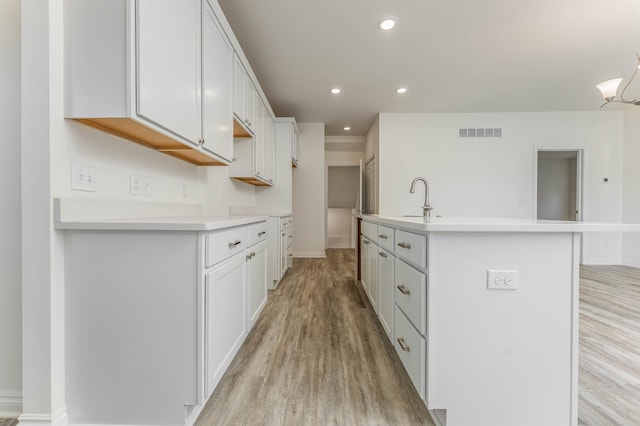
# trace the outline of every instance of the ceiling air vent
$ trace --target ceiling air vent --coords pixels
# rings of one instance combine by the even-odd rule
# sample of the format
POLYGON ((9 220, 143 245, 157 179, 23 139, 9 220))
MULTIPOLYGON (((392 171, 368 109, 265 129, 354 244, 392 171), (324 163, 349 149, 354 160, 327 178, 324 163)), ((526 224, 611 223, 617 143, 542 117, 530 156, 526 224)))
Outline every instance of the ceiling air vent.
POLYGON ((459 134, 458 134, 460 138, 502 138, 502 128, 459 128, 459 134))

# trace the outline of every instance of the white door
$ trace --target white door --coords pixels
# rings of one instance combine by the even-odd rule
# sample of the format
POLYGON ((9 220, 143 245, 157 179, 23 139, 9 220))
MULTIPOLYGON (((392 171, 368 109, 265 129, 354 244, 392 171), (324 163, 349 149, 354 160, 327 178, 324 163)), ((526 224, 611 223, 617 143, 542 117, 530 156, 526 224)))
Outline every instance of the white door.
POLYGON ((251 328, 257 319, 262 308, 266 302, 267 298, 267 242, 265 241, 255 245, 249 249, 248 260, 248 284, 249 328, 251 328))
POLYGON ((145 118, 193 143, 197 143, 200 137, 198 96, 200 72, 199 66, 200 26, 200 0, 138 0, 137 5, 137 19, 136 23, 137 35, 136 53, 137 67, 137 113, 145 118))
POLYGON ((546 220, 558 220, 573 221, 580 220, 581 216, 581 162, 582 156, 580 150, 537 150, 536 183, 536 218, 546 220))
POLYGON ((238 255, 206 275, 205 284, 205 353, 206 366, 205 401, 213 391, 243 340, 246 331, 245 320, 245 299, 246 261, 244 255, 238 255))
POLYGON ((206 1, 203 19, 202 52, 202 103, 203 107, 202 118, 202 135, 204 142, 204 147, 208 150, 230 162, 233 157, 232 105, 233 67, 233 49, 219 27, 217 20, 206 1))

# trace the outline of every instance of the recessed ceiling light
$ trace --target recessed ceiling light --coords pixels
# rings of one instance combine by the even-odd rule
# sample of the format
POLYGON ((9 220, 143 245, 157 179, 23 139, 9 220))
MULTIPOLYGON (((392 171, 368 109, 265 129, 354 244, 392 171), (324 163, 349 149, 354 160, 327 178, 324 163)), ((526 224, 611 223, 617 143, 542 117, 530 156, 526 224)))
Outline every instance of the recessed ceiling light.
POLYGON ((398 21, 398 18, 394 16, 387 16, 378 21, 378 26, 381 30, 386 31, 393 29, 396 25, 398 21))
POLYGON ((396 92, 399 94, 403 94, 406 93, 408 89, 405 87, 401 87, 397 89, 396 88, 396 92))
POLYGON ((331 91, 332 94, 337 94, 341 93, 341 89, 339 88, 332 88, 331 91))
POLYGON ((350 131, 351 129, 351 127, 347 126, 345 127, 344 128, 345 131, 350 131))

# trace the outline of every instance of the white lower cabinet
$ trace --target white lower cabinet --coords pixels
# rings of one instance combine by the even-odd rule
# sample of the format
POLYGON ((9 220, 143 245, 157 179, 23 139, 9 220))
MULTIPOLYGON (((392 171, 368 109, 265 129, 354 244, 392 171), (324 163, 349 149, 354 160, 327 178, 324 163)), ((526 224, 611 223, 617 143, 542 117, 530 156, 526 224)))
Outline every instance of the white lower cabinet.
POLYGON ((205 399, 211 395, 244 339, 247 330, 245 316, 245 301, 246 261, 244 255, 239 255, 212 270, 206 274, 205 285, 205 346, 206 372, 205 399))
POLYGON ((394 257, 387 251, 379 247, 378 252, 377 266, 378 270, 378 316, 383 327, 389 338, 393 340, 394 302, 394 257))
POLYGON ((425 338, 418 333, 400 309, 396 305, 395 312, 395 321, 394 330, 395 338, 394 345, 404 367, 412 381, 421 398, 425 400, 425 381, 426 377, 425 373, 426 363, 426 343, 425 338))
POLYGON ((248 321, 249 327, 253 326, 258 318, 261 311, 267 300, 267 242, 263 241, 249 248, 249 252, 246 256, 248 264, 248 321))
POLYGON ((363 220, 362 224, 361 247, 361 283, 387 335, 392 342, 404 366, 421 398, 427 402, 428 388, 427 383, 428 373, 427 369, 428 327, 427 319, 428 307, 427 246, 427 235, 415 233, 363 220))

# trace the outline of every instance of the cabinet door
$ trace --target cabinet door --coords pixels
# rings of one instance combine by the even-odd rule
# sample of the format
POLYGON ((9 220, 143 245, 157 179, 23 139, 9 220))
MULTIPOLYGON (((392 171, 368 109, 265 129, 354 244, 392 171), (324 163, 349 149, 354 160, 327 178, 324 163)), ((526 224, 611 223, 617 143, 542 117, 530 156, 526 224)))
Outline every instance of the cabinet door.
POLYGON ((378 246, 372 242, 370 242, 367 252, 368 271, 368 278, 369 280, 367 290, 368 288, 368 295, 373 308, 376 313, 378 312, 378 272, 377 268, 378 254, 378 246))
POLYGON ((249 328, 251 328, 257 319, 267 300, 267 246, 266 242, 261 242, 249 249, 248 260, 248 290, 249 328))
POLYGON ((280 277, 282 278, 286 272, 288 268, 287 245, 287 235, 286 231, 282 228, 280 239, 280 255, 279 253, 280 259, 280 266, 281 270, 280 277))
POLYGON ((212 393, 243 341, 246 333, 245 318, 245 299, 246 265, 245 257, 241 254, 224 263, 206 275, 205 282, 205 339, 206 381, 205 385, 206 399, 212 393))
POLYGON ((370 272, 369 264, 370 260, 368 255, 369 247, 371 243, 362 235, 360 251, 361 255, 361 284, 363 288, 368 295, 369 292, 368 287, 370 272))
POLYGON ((255 132, 256 116, 256 90, 253 84, 248 75, 247 75, 245 79, 245 124, 251 131, 255 132))
POLYGON ((233 83, 233 87, 234 91, 233 95, 234 103, 233 111, 240 121, 244 123, 246 116, 245 110, 246 94, 246 72, 238 56, 234 54, 233 83))
POLYGON ((266 109, 262 101, 258 98, 255 108, 256 113, 255 118, 256 122, 254 128, 255 135, 254 148, 254 166, 255 176, 266 180, 265 171, 265 121, 266 109))
POLYGON ((382 248, 378 248, 377 258, 378 264, 378 312, 380 321, 389 338, 393 341, 393 333, 394 299, 394 259, 392 255, 382 248))
POLYGON ((225 35, 220 28, 216 18, 208 5, 207 1, 203 0, 205 6, 203 20, 202 53, 202 133, 204 148, 230 162, 233 157, 232 107, 233 61, 233 50, 225 35))
POLYGON ((199 57, 200 53, 200 0, 138 0, 136 22, 137 35, 136 52, 136 75, 137 83, 136 110, 137 114, 195 144, 200 138, 198 94, 200 83, 199 57))

